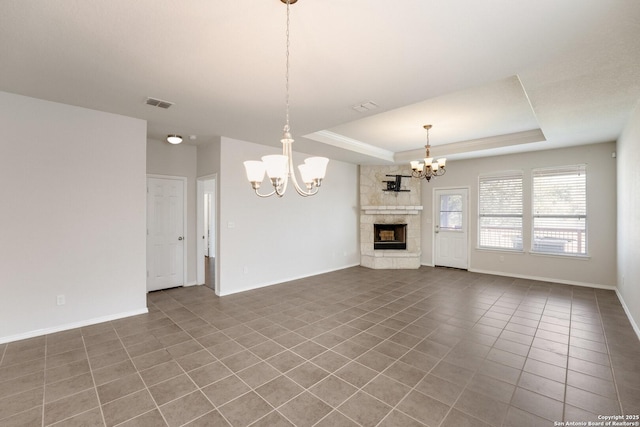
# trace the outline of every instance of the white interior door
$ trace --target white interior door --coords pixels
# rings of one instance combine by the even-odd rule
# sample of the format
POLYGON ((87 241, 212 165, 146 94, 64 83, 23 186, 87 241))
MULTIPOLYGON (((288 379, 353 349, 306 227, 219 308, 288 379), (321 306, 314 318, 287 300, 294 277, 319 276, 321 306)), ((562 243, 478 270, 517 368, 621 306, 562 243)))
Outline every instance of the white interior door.
POLYGON ((184 217, 184 192, 185 183, 183 179, 156 178, 148 177, 147 209, 147 291, 169 288, 184 285, 184 252, 185 248, 184 217))
POLYGON ((436 207, 434 232, 435 234, 435 265, 465 269, 468 268, 468 189, 437 189, 435 192, 435 207, 436 207))

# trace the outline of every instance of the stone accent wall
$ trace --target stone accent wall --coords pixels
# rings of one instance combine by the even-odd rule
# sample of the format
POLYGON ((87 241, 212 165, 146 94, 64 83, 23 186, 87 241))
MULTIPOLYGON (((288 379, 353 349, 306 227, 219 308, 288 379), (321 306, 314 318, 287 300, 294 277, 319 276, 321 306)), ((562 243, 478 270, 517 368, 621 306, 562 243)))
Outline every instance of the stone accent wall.
POLYGON ((377 269, 415 269, 420 267, 421 245, 420 236, 421 212, 423 208, 421 201, 420 180, 412 178, 402 178, 402 189, 411 190, 407 192, 382 191, 387 187, 384 181, 395 179, 385 175, 411 175, 411 168, 397 165, 387 166, 368 166, 362 165, 360 169, 360 204, 361 208, 360 223, 361 249, 361 266, 377 269), (407 223, 407 250, 374 250, 373 223, 384 224, 407 223))

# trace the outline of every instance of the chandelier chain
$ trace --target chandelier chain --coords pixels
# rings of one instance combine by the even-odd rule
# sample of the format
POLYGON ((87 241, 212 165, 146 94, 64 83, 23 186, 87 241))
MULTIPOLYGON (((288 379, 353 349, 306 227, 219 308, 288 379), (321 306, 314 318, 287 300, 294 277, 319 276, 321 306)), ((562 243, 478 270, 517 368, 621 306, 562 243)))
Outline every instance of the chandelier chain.
POLYGON ((289 73, 290 63, 289 59, 290 53, 290 0, 287 0, 286 3, 287 8, 286 17, 286 68, 285 81, 286 97, 285 101, 286 107, 286 123, 284 129, 285 133, 290 131, 289 118, 290 103, 289 86, 289 73))

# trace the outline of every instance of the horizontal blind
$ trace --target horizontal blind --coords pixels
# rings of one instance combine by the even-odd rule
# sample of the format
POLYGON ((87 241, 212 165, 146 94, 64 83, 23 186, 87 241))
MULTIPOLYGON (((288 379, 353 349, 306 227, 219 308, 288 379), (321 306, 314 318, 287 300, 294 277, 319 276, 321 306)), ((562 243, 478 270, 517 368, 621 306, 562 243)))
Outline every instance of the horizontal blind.
POLYGON ((552 168, 534 169, 532 173, 533 181, 533 232, 532 251, 537 252, 555 254, 578 255, 586 255, 587 251, 586 238, 586 165, 573 165, 552 168))
POLYGON ((495 175, 480 175, 479 180, 479 247, 484 248, 522 250, 523 185, 523 174, 519 170, 495 175))

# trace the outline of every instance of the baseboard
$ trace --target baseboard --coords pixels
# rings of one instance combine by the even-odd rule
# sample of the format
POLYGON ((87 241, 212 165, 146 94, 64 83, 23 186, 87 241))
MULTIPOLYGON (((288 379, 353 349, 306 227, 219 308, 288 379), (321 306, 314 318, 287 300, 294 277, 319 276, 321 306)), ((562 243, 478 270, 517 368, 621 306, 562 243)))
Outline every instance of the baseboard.
POLYGON ((146 307, 143 309, 135 310, 86 320, 78 322, 70 323, 49 328, 40 329, 10 336, 0 337, 0 344, 27 339, 35 337, 78 328, 123 318, 148 313, 148 309, 146 307))
POLYGON ((277 281, 269 282, 264 282, 230 292, 226 293, 221 292, 221 293, 217 295, 221 297, 225 296, 257 289, 284 283, 305 278, 328 273, 341 270, 358 266, 360 266, 360 262, 348 265, 316 272, 309 274, 287 278, 282 279, 277 281))
POLYGON ((187 287, 199 285, 202 285, 196 282, 198 281, 190 281, 192 282, 188 282, 183 285, 185 287, 187 287))
POLYGON ((468 271, 477 273, 517 278, 539 281, 562 284, 585 287, 600 289, 610 290, 615 291, 617 287, 610 285, 606 285, 591 283, 559 279, 555 278, 536 276, 517 274, 494 271, 475 269, 470 268, 468 271))
POLYGON ((630 323, 639 340, 640 340, 640 328, 632 316, 630 311, 618 289, 616 289, 616 294, 621 304, 630 323))

